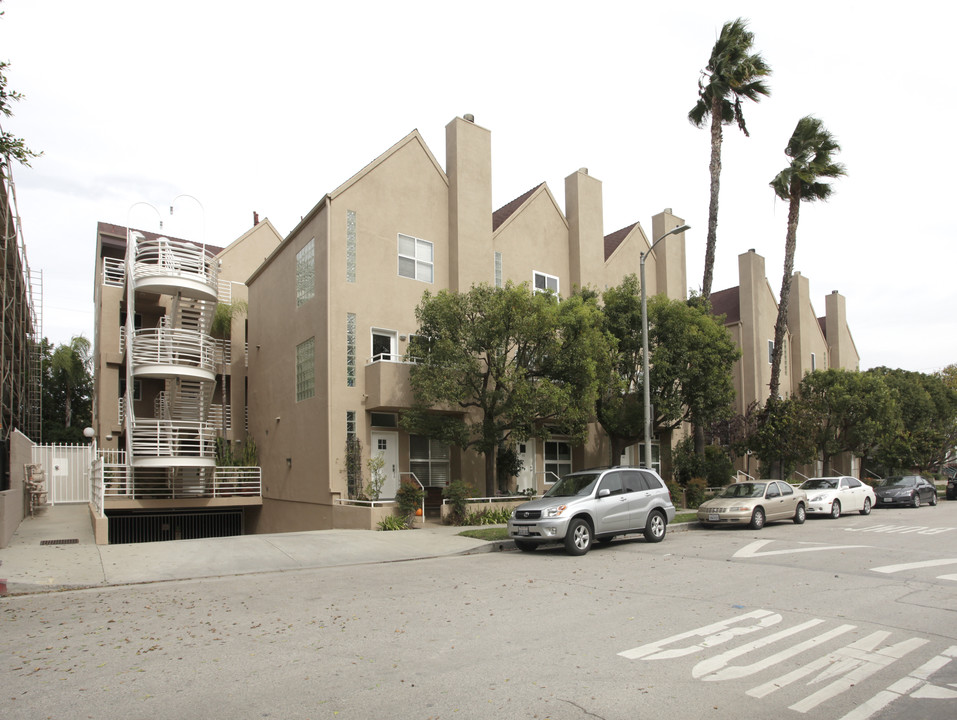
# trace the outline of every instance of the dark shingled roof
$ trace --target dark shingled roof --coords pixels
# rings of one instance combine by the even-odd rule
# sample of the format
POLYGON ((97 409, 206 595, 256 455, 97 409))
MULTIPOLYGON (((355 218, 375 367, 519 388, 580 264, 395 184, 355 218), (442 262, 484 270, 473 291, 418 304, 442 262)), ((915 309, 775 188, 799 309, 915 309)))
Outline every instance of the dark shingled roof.
POLYGON ((710 300, 712 308, 712 314, 716 316, 725 315, 725 324, 735 323, 740 321, 740 290, 739 285, 731 288, 715 292, 710 295, 710 300))
POLYGON ((604 258, 606 262, 616 249, 638 224, 637 222, 605 236, 604 241, 604 258))
POLYGON ((492 216, 492 226, 493 232, 505 222, 533 193, 545 183, 541 183, 522 195, 513 200, 494 212, 492 216))
POLYGON ((827 334, 826 331, 826 316, 817 318, 818 323, 820 327, 822 334, 826 339, 827 334))

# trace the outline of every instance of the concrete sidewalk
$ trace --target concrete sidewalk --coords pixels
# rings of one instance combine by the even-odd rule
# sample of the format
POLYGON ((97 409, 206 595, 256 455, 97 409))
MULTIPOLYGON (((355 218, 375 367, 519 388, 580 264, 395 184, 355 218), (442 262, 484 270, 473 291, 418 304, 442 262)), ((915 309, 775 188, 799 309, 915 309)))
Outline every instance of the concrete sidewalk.
POLYGON ((352 530, 332 530, 163 542, 99 546, 95 545, 87 505, 61 505, 46 508, 38 516, 25 518, 15 533, 8 548, 0 549, 0 593, 14 594, 254 573, 409 560, 515 548, 510 541, 494 543, 460 536, 461 527, 431 525, 411 531, 387 532, 352 530))
MULTIPOLYGON (((0 549, 0 594, 24 594, 69 589, 120 585, 398 561, 515 549, 512 540, 491 542, 458 535, 467 528, 432 524, 410 531, 385 532, 358 530, 332 530, 117 545, 95 545, 87 505, 55 505, 23 520, 7 548, 0 549)), ((669 525, 668 534, 689 529, 691 523, 669 525)))

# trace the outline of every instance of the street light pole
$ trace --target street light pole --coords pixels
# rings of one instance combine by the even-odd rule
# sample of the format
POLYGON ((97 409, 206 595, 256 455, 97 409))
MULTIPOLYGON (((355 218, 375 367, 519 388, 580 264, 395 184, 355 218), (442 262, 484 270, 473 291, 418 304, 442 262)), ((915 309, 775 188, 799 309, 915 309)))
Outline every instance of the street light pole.
POLYGON ((643 366, 642 378, 643 382, 645 467, 651 470, 652 466, 650 388, 647 305, 645 274, 645 262, 647 257, 657 244, 669 236, 680 233, 690 229, 689 225, 683 224, 666 232, 651 244, 647 253, 640 253, 640 285, 641 299, 643 366))

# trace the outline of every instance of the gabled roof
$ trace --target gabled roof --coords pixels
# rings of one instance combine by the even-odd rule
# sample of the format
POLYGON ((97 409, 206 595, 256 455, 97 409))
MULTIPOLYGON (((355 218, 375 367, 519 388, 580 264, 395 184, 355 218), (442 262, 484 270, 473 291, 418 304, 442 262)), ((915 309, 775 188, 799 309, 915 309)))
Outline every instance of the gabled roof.
POLYGON ((727 289, 711 293, 710 298, 712 314, 716 316, 725 315, 725 324, 728 324, 740 322, 740 285, 727 289))
POLYGON ((493 232, 497 229, 523 205, 538 189, 542 187, 546 183, 541 183, 492 213, 492 226, 493 232))
POLYGON ((827 335, 826 330, 826 316, 816 318, 818 323, 822 334, 826 339, 827 335))
POLYGON ((639 223, 636 222, 626 227, 605 236, 604 241, 604 258, 606 262, 624 240, 633 230, 639 223))

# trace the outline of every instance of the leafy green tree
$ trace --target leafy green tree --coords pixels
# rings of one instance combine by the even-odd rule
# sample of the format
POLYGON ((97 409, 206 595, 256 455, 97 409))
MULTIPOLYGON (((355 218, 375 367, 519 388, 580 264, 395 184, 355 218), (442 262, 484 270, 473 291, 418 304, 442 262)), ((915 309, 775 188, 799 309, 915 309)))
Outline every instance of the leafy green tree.
POLYGON ((689 113, 689 121, 700 129, 710 117, 711 146, 709 219, 702 293, 705 298, 710 298, 715 255, 723 133, 723 125, 735 122, 745 136, 749 136, 744 117, 742 105, 744 100, 759 102, 762 96, 768 96, 770 91, 764 80, 772 71, 760 54, 752 53, 753 33, 748 30, 746 21, 739 18, 724 25, 711 53, 709 61, 699 80, 698 101, 689 113))
POLYGON ((763 477, 788 478, 799 464, 809 462, 815 458, 817 447, 814 441, 817 417, 806 404, 799 402, 797 398, 769 399, 760 413, 760 420, 755 426, 747 421, 746 425, 752 432, 747 444, 761 462, 763 477))
POLYGON ((417 361, 410 367, 410 383, 415 399, 413 408, 402 416, 402 425, 407 431, 434 437, 449 444, 473 449, 485 456, 485 491, 494 495, 497 448, 534 436, 545 439, 555 432, 583 441, 594 410, 599 364, 607 353, 606 340, 599 328, 600 314, 595 299, 576 295, 561 301, 550 293, 531 293, 527 285, 508 284, 502 289, 479 284, 464 294, 444 290, 434 295, 427 292, 416 310, 418 329, 409 346, 408 356, 417 361))
MULTIPOLYGON (((727 330, 697 297, 687 302, 657 295, 648 301, 650 368, 654 432, 675 429, 684 422, 709 423, 730 414, 734 396, 731 368, 741 354, 727 330)), ((604 331, 616 341, 611 346, 611 361, 608 365, 608 380, 603 383, 596 408, 596 417, 610 439, 611 464, 616 463, 624 449, 644 436, 644 419, 640 290, 636 277, 630 274, 617 286, 604 291, 602 312, 604 331)))
POLYGON ((949 388, 941 376, 883 367, 866 371, 881 378, 894 396, 900 419, 896 432, 885 438, 874 452, 874 457, 888 473, 907 471, 929 472, 941 465, 957 441, 957 390, 949 388))
POLYGON ((784 270, 775 333, 770 384, 770 397, 777 399, 779 392, 780 372, 789 308, 789 299, 795 254, 800 203, 806 201, 827 200, 833 191, 829 183, 821 182, 821 178, 835 178, 845 175, 845 169, 843 165, 834 161, 833 155, 840 151, 840 147, 818 118, 807 116, 799 120, 785 150, 791 161, 770 183, 777 197, 789 203, 785 250, 784 270))
POLYGON ((82 433, 83 429, 92 423, 92 380, 89 361, 89 342, 81 336, 76 336, 69 345, 54 347, 45 337, 41 343, 42 400, 42 422, 41 433, 43 442, 66 443, 87 443, 82 433))
POLYGON ((804 376, 799 389, 799 407, 811 413, 813 424, 809 436, 813 441, 826 473, 834 456, 846 452, 862 457, 885 440, 888 435, 897 432, 899 413, 894 397, 881 375, 840 369, 816 370, 804 376))
MULTIPOLYGON (((39 157, 42 153, 35 152, 27 147, 24 140, 0 128, 0 178, 8 178, 8 159, 12 159, 24 165, 29 166, 29 161, 34 158, 39 157)), ((12 104, 23 99, 23 95, 7 88, 7 80, 6 73, 9 63, 5 61, 0 61, 0 115, 7 117, 12 116, 12 104)), ((4 15, 4 11, 0 11, 0 18, 4 15)))

